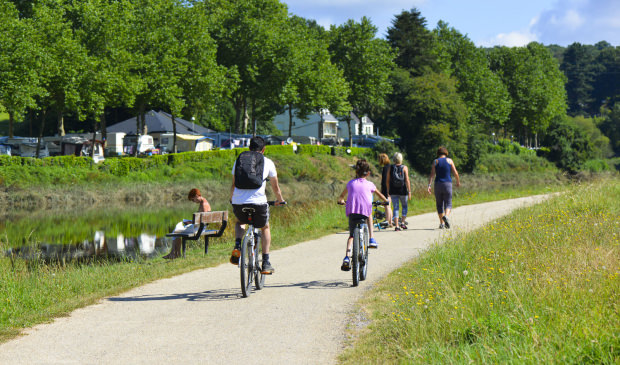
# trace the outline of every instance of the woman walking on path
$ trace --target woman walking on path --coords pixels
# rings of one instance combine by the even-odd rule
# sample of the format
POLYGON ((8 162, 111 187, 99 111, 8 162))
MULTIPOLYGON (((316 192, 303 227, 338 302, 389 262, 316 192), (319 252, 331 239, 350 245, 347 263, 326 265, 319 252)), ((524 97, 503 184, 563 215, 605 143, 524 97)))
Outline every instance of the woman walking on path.
POLYGON ((385 210, 386 215, 386 219, 388 223, 388 227, 393 227, 393 219, 391 199, 388 192, 388 187, 387 180, 390 173, 391 166, 389 157, 384 153, 379 154, 379 164, 383 167, 382 171, 381 186, 381 192, 388 200, 389 204, 385 210))
POLYGON ((428 193, 431 194, 431 184, 434 177, 435 177, 435 189, 436 207, 440 223, 439 229, 450 228, 449 216, 452 208, 452 184, 451 173, 453 173, 456 179, 456 186, 460 187, 460 179, 454 163, 448 156, 448 150, 442 146, 437 150, 437 158, 433 161, 428 186, 428 193))
POLYGON ((411 198, 411 192, 409 175, 407 166, 402 165, 402 153, 396 152, 393 157, 394 163, 391 167, 387 179, 388 193, 392 200, 394 206, 393 210, 395 230, 400 232, 401 228, 406 229, 405 221, 408 213, 408 202, 411 198), (402 218, 399 223, 399 205, 402 205, 402 218))

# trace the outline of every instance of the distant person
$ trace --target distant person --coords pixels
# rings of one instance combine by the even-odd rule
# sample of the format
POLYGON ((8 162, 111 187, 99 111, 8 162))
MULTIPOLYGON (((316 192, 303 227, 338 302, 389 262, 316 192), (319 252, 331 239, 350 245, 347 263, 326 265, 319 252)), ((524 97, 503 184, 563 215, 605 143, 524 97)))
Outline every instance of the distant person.
POLYGON ((245 207, 253 207, 255 211, 252 222, 255 228, 261 228, 262 260, 261 274, 273 274, 274 270, 270 262, 269 252, 271 240, 269 221, 269 207, 266 195, 266 183, 268 179, 276 198, 276 206, 280 205, 285 203, 278 183, 276 167, 272 160, 264 156, 265 142, 262 137, 257 136, 250 139, 249 150, 241 153, 233 166, 232 172, 233 176, 231 190, 231 202, 233 206, 233 211, 237 219, 235 227, 235 246, 231 254, 230 263, 238 265, 241 252, 241 243, 245 230, 245 224, 250 224, 247 214, 241 210, 245 207))
MULTIPOLYGON (((188 200, 199 204, 198 212, 207 212, 211 211, 211 207, 206 198, 202 197, 199 189, 195 188, 191 189, 188 195, 188 200)), ((194 225, 191 220, 183 220, 177 224, 173 232, 174 233, 184 233, 195 234, 199 227, 194 225)), ((180 257, 181 253, 182 237, 174 237, 172 248, 169 254, 162 257, 165 259, 173 259, 180 257)))
POLYGON ((406 223, 406 219, 408 211, 408 202, 411 198, 411 185, 410 183, 408 167, 402 164, 403 158, 401 152, 396 152, 393 157, 394 164, 391 165, 390 172, 387 177, 388 193, 393 204, 393 211, 395 230, 399 231, 407 228, 406 223), (402 205, 402 218, 399 219, 399 205, 402 205))
POLYGON ((353 244, 353 238, 356 220, 366 219, 369 230, 369 247, 378 249, 378 245, 373 236, 372 211, 372 195, 373 193, 383 200, 387 202, 387 198, 377 190, 375 184, 365 179, 370 173, 370 166, 365 159, 357 160, 356 167, 356 177, 348 182, 345 188, 339 197, 338 204, 345 204, 344 198, 347 196, 346 207, 346 214, 349 219, 349 229, 350 235, 347 241, 346 254, 341 267, 342 271, 349 271, 351 268, 350 258, 353 244))
POLYGON ((440 223, 439 229, 450 228, 451 226, 449 219, 452 207, 452 182, 451 173, 453 173, 456 179, 456 186, 460 187, 460 179, 454 163, 448 156, 448 150, 442 146, 437 151, 437 158, 433 161, 428 186, 428 193, 431 194, 431 185, 434 177, 435 179, 434 187, 436 202, 436 207, 440 223))
POLYGON ((391 163, 389 157, 384 153, 379 154, 379 162, 382 167, 381 189, 381 193, 388 199, 389 205, 385 207, 386 219, 388 223, 388 227, 393 227, 393 219, 391 199, 388 190, 388 186, 387 182, 391 167, 391 163))

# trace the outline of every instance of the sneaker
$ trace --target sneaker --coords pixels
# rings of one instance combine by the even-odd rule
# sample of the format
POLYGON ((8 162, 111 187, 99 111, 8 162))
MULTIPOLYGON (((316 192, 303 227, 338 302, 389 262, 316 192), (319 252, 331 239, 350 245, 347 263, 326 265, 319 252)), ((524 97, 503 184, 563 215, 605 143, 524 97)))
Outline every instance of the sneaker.
POLYGON ((444 229, 445 228, 444 224, 440 224, 439 229, 444 229))
POLYGON ((350 259, 347 255, 343 260, 343 262, 341 268, 342 271, 350 271, 351 269, 350 259))
POLYGON ((372 238, 370 238, 369 243, 369 248, 376 248, 374 249, 378 248, 378 244, 375 239, 374 237, 372 238))
POLYGON ((231 255, 230 259, 230 263, 234 265, 238 265, 240 256, 241 253, 239 248, 234 248, 231 255))
POLYGON ((449 229, 450 228, 450 224, 448 218, 445 216, 442 217, 442 218, 445 224, 445 228, 449 229))
POLYGON ((406 224, 403 223, 400 225, 401 229, 407 230, 406 229, 408 228, 406 224))
POLYGON ((270 275, 274 273, 275 270, 274 269, 271 265, 269 261, 264 261, 262 265, 262 268, 261 273, 266 275, 270 275))

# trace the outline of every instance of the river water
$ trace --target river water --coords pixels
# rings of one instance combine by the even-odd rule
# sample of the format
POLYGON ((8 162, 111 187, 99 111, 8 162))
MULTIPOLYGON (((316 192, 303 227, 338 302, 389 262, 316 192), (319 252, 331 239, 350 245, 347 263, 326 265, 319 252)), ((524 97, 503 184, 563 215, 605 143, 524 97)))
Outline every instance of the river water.
POLYGON ((182 219, 190 219, 195 209, 195 204, 187 202, 165 207, 138 206, 122 207, 97 207, 89 209, 28 211, 6 212, 0 217, 0 251, 3 255, 30 260, 36 259, 48 262, 81 260, 99 257, 114 259, 145 259, 157 257, 170 250, 172 240, 166 237, 182 219))

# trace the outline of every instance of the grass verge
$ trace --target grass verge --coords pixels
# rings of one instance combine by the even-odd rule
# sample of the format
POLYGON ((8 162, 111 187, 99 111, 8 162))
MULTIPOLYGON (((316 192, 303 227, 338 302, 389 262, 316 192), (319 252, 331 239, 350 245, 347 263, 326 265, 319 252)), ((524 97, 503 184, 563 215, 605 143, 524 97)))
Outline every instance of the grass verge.
POLYGON ((582 185, 541 205, 520 210, 474 232, 453 237, 443 244, 434 246, 418 258, 389 275, 360 305, 372 321, 368 328, 353 334, 358 340, 340 357, 341 363, 563 363, 598 363, 617 364, 620 360, 620 220, 620 181, 616 179, 582 185))

